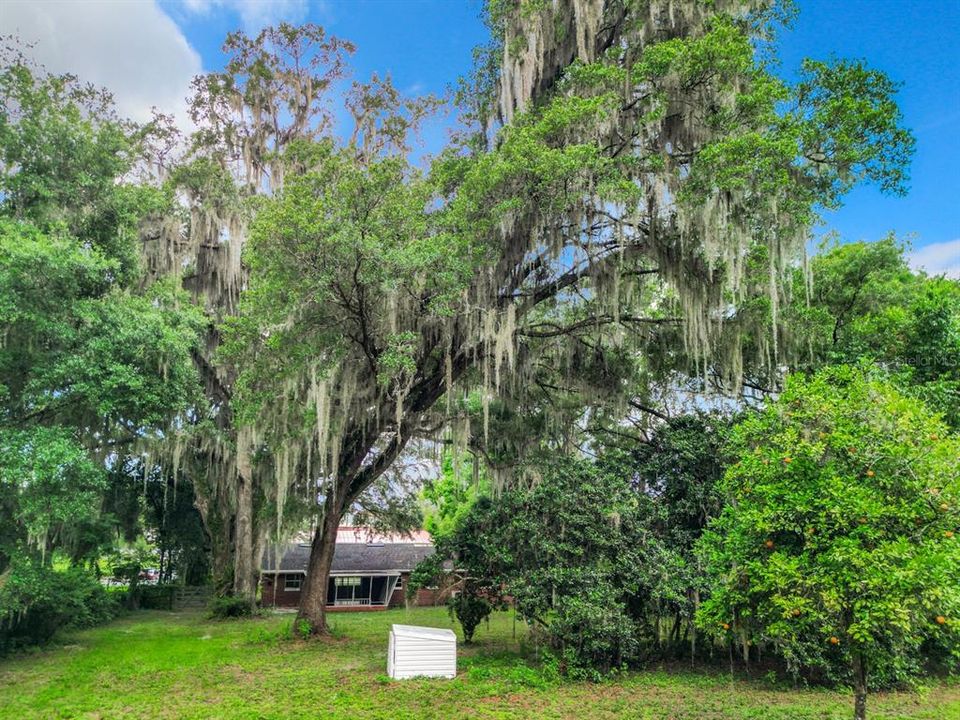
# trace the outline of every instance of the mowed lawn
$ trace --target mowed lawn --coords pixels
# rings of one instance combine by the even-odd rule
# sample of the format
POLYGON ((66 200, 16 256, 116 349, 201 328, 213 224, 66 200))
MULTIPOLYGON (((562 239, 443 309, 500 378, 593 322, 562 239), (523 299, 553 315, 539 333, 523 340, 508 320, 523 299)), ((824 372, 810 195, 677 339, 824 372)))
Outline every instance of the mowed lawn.
MULTIPOLYGON (((514 628, 512 614, 500 613, 478 630, 475 645, 461 648, 457 679, 391 681, 384 675, 388 626, 394 622, 448 627, 452 624, 443 608, 420 608, 376 613, 347 613, 334 616, 336 639, 306 642, 288 639, 291 615, 276 615, 245 621, 210 621, 200 613, 140 612, 96 629, 63 634, 53 646, 0 662, 0 718, 326 718, 389 719, 470 718, 626 718, 802 720, 808 718, 851 718, 851 699, 846 693, 817 689, 794 689, 764 680, 732 680, 722 672, 653 669, 629 674, 602 684, 559 682, 519 658, 526 639, 521 622, 514 628)), ((960 683, 936 683, 920 693, 888 693, 871 697, 872 718, 960 719, 960 683)))

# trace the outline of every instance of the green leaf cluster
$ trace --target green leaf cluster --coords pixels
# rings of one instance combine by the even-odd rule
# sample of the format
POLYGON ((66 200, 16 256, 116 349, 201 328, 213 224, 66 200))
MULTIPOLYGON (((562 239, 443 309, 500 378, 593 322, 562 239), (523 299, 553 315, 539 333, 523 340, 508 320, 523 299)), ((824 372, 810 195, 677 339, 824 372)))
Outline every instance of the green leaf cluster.
POLYGON ((712 593, 699 612, 699 623, 709 632, 745 643, 774 645, 795 671, 820 667, 841 676, 854 660, 863 660, 877 682, 897 681, 916 671, 920 648, 956 654, 960 607, 960 476, 955 458, 960 457, 960 441, 933 412, 866 367, 836 366, 811 376, 793 375, 778 400, 737 426, 732 439, 738 460, 727 471, 721 486, 728 504, 703 538, 701 549, 712 578, 712 593))

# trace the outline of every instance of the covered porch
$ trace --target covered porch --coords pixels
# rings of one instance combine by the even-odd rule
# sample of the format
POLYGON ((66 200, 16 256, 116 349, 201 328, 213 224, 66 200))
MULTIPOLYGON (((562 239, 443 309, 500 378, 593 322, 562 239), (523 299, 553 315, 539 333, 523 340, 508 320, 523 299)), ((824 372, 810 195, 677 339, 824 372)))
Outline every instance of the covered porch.
POLYGON ((395 574, 343 574, 331 575, 328 582, 327 599, 327 606, 334 608, 340 607, 356 609, 365 608, 387 608, 400 580, 400 573, 395 574))

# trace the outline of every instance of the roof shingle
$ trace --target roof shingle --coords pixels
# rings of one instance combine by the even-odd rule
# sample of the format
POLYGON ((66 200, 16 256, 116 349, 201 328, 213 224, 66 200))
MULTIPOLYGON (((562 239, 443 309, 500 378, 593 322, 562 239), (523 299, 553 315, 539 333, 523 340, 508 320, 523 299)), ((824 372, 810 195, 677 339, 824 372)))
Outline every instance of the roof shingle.
MULTIPOLYGON (((351 543, 336 545, 330 574, 373 573, 393 571, 408 572, 412 571, 420 561, 434 553, 433 545, 406 543, 392 543, 376 544, 351 543)), ((280 563, 280 572, 306 572, 310 556, 310 545, 294 544, 285 547, 280 563)), ((269 548, 264 554, 261 566, 263 572, 274 572, 276 555, 273 548, 269 548)))

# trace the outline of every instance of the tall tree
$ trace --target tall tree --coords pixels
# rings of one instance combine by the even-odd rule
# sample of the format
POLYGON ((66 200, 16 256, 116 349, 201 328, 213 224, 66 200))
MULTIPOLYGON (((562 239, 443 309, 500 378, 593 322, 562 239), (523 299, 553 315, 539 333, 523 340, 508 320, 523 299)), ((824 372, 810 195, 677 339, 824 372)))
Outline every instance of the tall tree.
POLYGON ((284 182, 285 151, 298 143, 317 140, 329 133, 332 117, 326 100, 331 86, 344 74, 344 59, 353 46, 328 35, 317 25, 292 26, 284 24, 265 29, 253 38, 240 31, 229 35, 222 48, 228 59, 223 70, 195 78, 190 113, 196 128, 186 155, 158 165, 161 179, 185 201, 178 211, 158 213, 140 229, 151 278, 177 278, 207 315, 205 342, 192 355, 206 392, 206 403, 200 404, 187 422, 171 427, 161 456, 176 475, 181 465, 190 472, 200 511, 212 543, 212 572, 218 591, 234 593, 254 603, 259 558, 271 527, 265 516, 274 485, 270 480, 274 468, 257 463, 258 443, 254 432, 238 430, 233 404, 235 368, 217 358, 220 321, 235 311, 248 276, 241 257, 258 199, 279 191, 284 182))
POLYGON ((197 345, 199 321, 180 292, 164 282, 143 291, 136 232, 142 216, 170 205, 170 196, 158 188, 134 182, 131 176, 156 128, 124 122, 115 115, 109 94, 81 84, 72 76, 51 76, 30 67, 19 58, 6 59, 0 71, 0 327, 4 340, 0 352, 0 519, 0 575, 18 562, 49 569, 54 551, 61 550, 77 562, 111 539, 99 522, 108 464, 121 452, 159 430, 194 401, 198 382, 188 358, 197 345))
MULTIPOLYGON (((858 63, 804 63, 799 83, 791 87, 778 80, 756 52, 756 41, 770 40, 777 4, 727 2, 686 4, 589 0, 566 3, 492 3, 489 16, 500 60, 498 77, 478 82, 478 98, 499 87, 499 131, 481 126, 469 141, 442 154, 425 175, 405 161, 402 153, 410 112, 377 88, 363 104, 375 118, 365 125, 379 140, 342 146, 332 140, 291 148, 283 190, 260 206, 249 247, 252 276, 241 318, 232 324, 231 354, 243 368, 240 385, 250 421, 274 459, 282 492, 294 466, 306 461, 306 491, 321 503, 299 615, 317 632, 326 632, 324 609, 337 526, 344 512, 401 455, 412 436, 435 435, 455 394, 477 388, 488 441, 491 399, 522 388, 539 362, 548 362, 572 379, 588 354, 578 341, 567 356, 537 354, 541 344, 523 339, 586 334, 593 327, 639 351, 649 347, 635 327, 679 317, 679 340, 699 362, 713 353, 725 358, 731 384, 739 382, 740 341, 717 347, 725 322, 751 319, 736 312, 759 288, 743 280, 757 264, 766 270, 762 294, 775 310, 784 302, 783 279, 819 206, 832 206, 858 180, 876 181, 887 190, 900 191, 912 140, 900 123, 890 80, 858 63)), ((766 331, 761 355, 776 357, 776 335, 766 331)))
POLYGON ((796 336, 798 365, 805 370, 829 363, 855 363, 864 359, 880 363, 897 376, 901 385, 924 399, 930 407, 944 413, 945 419, 955 428, 960 426, 960 369, 956 360, 960 352, 960 282, 946 278, 932 277, 910 269, 905 256, 905 248, 891 236, 874 243, 856 242, 828 247, 813 259, 814 287, 808 303, 795 303, 789 319, 798 323, 796 336))

